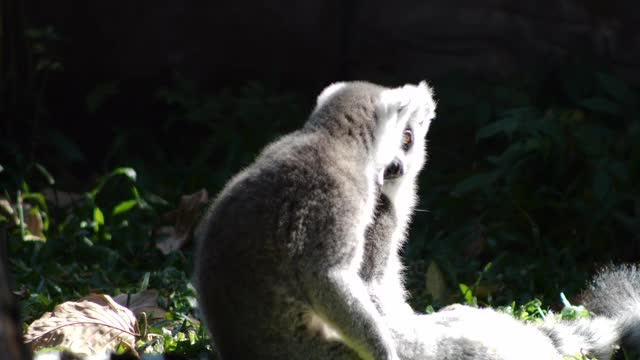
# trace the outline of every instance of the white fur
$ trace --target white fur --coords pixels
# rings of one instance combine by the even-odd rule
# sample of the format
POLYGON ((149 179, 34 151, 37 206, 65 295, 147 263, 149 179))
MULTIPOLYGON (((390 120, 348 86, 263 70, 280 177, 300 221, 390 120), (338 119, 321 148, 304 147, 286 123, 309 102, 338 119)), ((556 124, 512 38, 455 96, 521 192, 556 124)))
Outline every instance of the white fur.
MULTIPOLYGON (((422 139, 422 145, 430 122, 435 115, 435 102, 432 96, 432 91, 424 81, 417 85, 407 85, 382 91, 376 103, 376 114, 379 122, 376 137, 377 142, 375 158, 378 171, 382 171, 397 155, 401 147, 402 133, 409 122, 415 122, 419 124, 420 131, 414 135, 416 139, 422 139)), ((422 163, 416 171, 420 170, 422 163)))
POLYGON ((332 97, 339 91, 346 86, 346 82, 337 82, 331 84, 324 89, 318 97, 316 102, 316 106, 314 112, 320 108, 332 97))
POLYGON ((387 146, 381 149, 380 161, 389 161, 395 158, 400 159, 403 164, 405 172, 400 178, 385 181, 382 190, 394 206, 396 221, 398 225, 391 236, 391 251, 393 255, 389 258, 385 275, 379 282, 371 284, 378 299, 379 303, 383 304, 382 314, 393 319, 414 313, 406 301, 405 287, 402 283, 404 269, 398 253, 405 240, 407 228, 416 200, 416 179, 425 162, 426 155, 425 148, 425 137, 431 121, 435 115, 435 102, 432 97, 433 93, 424 81, 417 86, 409 85, 385 91, 380 96, 378 107, 378 118, 396 118, 397 129, 393 130, 395 137, 383 145, 387 146), (402 150, 401 143, 402 134, 405 129, 411 129, 413 136, 413 144, 406 153, 402 150))
MULTIPOLYGON (((443 311, 430 315, 425 315, 414 318, 421 334, 436 333, 432 343, 442 345, 453 339, 465 339, 479 342, 488 348, 488 350, 503 359, 562 359, 548 339, 532 326, 524 325, 508 315, 499 313, 489 309, 480 309, 463 306, 459 306, 450 311, 443 311), (527 351, 527 349, 535 349, 535 351, 527 351)), ((423 339, 427 338, 423 335, 423 339)))

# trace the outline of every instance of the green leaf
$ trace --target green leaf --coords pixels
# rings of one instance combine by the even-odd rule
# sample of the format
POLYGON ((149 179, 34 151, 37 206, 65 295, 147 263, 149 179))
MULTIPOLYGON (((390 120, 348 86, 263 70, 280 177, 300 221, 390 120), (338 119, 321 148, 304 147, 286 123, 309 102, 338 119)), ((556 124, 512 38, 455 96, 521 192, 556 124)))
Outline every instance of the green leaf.
POLYGON ((94 245, 93 241, 87 237, 85 236, 82 237, 82 242, 89 247, 93 247, 94 245))
POLYGON ((482 139, 494 136, 500 134, 510 135, 519 127, 520 123, 520 118, 513 116, 509 116, 497 121, 491 123, 479 129, 476 134, 475 138, 476 142, 482 139))
POLYGON ((169 205, 169 202, 161 197, 155 194, 154 194, 147 191, 145 193, 145 197, 148 202, 156 205, 167 206, 169 205))
POLYGON ((623 103, 632 103, 635 99, 635 95, 629 87, 621 80, 604 73, 598 73, 596 76, 599 83, 606 92, 610 96, 614 99, 619 101, 623 103))
POLYGON ((111 174, 111 176, 119 175, 123 175, 127 177, 134 182, 138 181, 137 180, 137 175, 134 169, 129 167, 119 167, 121 168, 116 168, 111 174))
POLYGON ((453 189, 453 193, 457 195, 462 195, 471 191, 488 187, 492 185, 496 181, 497 177, 497 173, 491 172, 493 173, 486 173, 476 174, 469 177, 459 182, 453 189))
POLYGON ((121 167, 115 169, 108 175, 101 178, 96 186, 89 194, 91 198, 95 200, 95 199, 98 194, 109 180, 115 176, 119 175, 123 175, 130 179, 131 181, 136 182, 137 175, 134 169, 127 167, 121 167))
POLYGON ((46 203, 45 197, 41 193, 37 193, 33 192, 35 193, 24 193, 22 196, 24 200, 32 200, 38 203, 39 206, 44 209, 45 212, 48 212, 48 209, 46 203))
POLYGON ((145 272, 138 291, 142 292, 143 291, 147 290, 149 286, 150 272, 145 272))
POLYGON ((120 203, 113 208, 112 215, 116 216, 117 215, 127 212, 133 208, 137 203, 138 202, 134 199, 130 199, 132 200, 127 200, 120 203))
POLYGON ((607 99, 600 97, 593 97, 580 101, 578 104, 585 108, 593 111, 598 112, 614 115, 618 115, 620 113, 620 109, 618 105, 607 99))
POLYGON ((53 177, 47 170, 44 166, 38 163, 35 163, 35 166, 38 171, 39 172, 44 176, 46 180, 49 185, 53 185, 55 184, 55 180, 53 177))
POLYGON ((85 100, 87 108, 90 113, 95 113, 104 103, 108 98, 113 96, 117 94, 119 90, 119 81, 111 81, 97 85, 92 92, 87 95, 85 100))
POLYGON ((132 193, 140 209, 145 209, 143 210, 151 209, 151 207, 147 201, 140 195, 139 191, 136 186, 132 186, 132 193))
POLYGON ((94 221, 93 227, 95 232, 98 232, 100 226, 105 224, 104 223, 104 216, 102 211, 98 207, 94 207, 93 214, 93 223, 94 221))
POLYGON ((560 316, 562 320, 574 320, 578 319, 583 318, 589 319, 590 317, 588 310, 582 305, 576 306, 571 304, 562 291, 560 294, 561 300, 564 306, 561 312, 560 316))
POLYGON ((564 307, 568 307, 572 306, 572 305, 566 297, 564 293, 562 291, 560 294, 561 302, 562 302, 564 307))
POLYGON ((489 271, 492 266, 492 262, 488 262, 483 269, 483 273, 485 273, 489 271))
POLYGON ((461 283, 459 283, 459 288, 464 299, 467 305, 475 305, 473 293, 471 289, 465 284, 461 283))

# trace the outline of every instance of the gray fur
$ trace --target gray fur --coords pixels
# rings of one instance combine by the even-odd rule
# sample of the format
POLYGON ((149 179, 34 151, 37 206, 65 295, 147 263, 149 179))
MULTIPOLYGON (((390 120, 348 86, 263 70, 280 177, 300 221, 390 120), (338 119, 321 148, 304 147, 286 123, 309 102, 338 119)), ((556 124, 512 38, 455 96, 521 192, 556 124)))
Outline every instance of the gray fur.
POLYGON ((369 283, 379 280, 383 278, 387 262, 392 253, 392 245, 389 240, 390 236, 397 224, 397 220, 393 211, 392 205, 388 196, 383 193, 379 197, 374 212, 374 222, 366 229, 366 237, 364 257, 359 273, 365 283, 369 283))
POLYGON ((640 268, 634 264, 604 267, 593 280, 583 296, 585 306, 596 315, 603 317, 614 319, 621 338, 621 342, 623 346, 640 353, 640 268))
POLYGON ((358 272, 362 258, 365 228, 372 220, 376 194, 375 181, 386 165, 385 144, 400 143, 407 115, 402 112, 406 104, 393 102, 397 94, 379 86, 366 83, 349 83, 325 90, 318 101, 318 105, 303 128, 283 137, 265 148, 252 165, 234 177, 216 198, 197 230, 199 239, 195 272, 201 309, 218 351, 224 359, 398 359, 390 331, 377 310, 358 272))

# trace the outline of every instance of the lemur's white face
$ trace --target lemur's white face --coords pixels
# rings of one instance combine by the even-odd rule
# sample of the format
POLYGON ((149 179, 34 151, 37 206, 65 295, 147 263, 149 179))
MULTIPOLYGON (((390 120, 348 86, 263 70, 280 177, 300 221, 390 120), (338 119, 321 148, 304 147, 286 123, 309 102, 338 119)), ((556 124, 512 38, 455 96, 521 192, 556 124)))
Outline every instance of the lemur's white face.
POLYGON ((379 161, 387 165, 383 173, 383 192, 392 195, 403 182, 408 180, 413 182, 425 163, 426 154, 425 145, 426 141, 425 137, 431 121, 435 116, 435 102, 433 98, 432 91, 424 81, 417 85, 406 85, 400 88, 385 90, 381 93, 378 116, 397 117, 394 128, 386 130, 394 137, 385 136, 385 142, 379 149, 379 161))

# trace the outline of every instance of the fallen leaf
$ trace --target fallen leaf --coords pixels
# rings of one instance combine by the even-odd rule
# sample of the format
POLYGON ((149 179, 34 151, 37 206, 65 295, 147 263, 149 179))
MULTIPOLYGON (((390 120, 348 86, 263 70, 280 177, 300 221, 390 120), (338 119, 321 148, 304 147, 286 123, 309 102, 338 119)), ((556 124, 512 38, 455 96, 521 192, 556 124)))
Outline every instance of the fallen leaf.
POLYGON ((39 319, 34 321, 28 328, 25 337, 25 343, 30 344, 34 351, 45 348, 61 347, 78 354, 89 355, 106 353, 115 350, 120 343, 135 353, 134 345, 136 336, 138 336, 135 316, 130 310, 116 303, 109 295, 99 294, 93 294, 74 302, 70 301, 57 305, 52 312, 46 313, 39 319))
POLYGON ((6 198, 0 196, 0 215, 9 220, 9 227, 13 227, 20 226, 20 218, 16 209, 20 209, 20 204, 22 204, 22 213, 24 217, 24 228, 29 231, 24 237, 25 240, 30 241, 46 241, 47 239, 44 235, 44 223, 42 220, 42 215, 39 210, 26 203, 19 201, 18 204, 13 204, 6 198))
POLYGON ((203 206, 209 202, 208 192, 204 189, 192 194, 182 196, 178 208, 166 213, 160 217, 160 224, 155 227, 152 232, 153 236, 156 240, 156 247, 165 255, 175 251, 183 247, 189 239, 193 228, 199 219, 203 206))
POLYGON ((9 200, 3 197, 0 197, 0 215, 1 215, 8 219, 10 226, 18 226, 19 224, 19 219, 14 209, 9 200))
POLYGON ((137 319, 143 314, 141 313, 146 313, 148 321, 152 322, 156 320, 164 320, 164 316, 167 311, 157 305, 159 296, 158 291, 154 289, 152 289, 129 295, 127 294, 121 294, 114 297, 113 300, 120 305, 126 307, 133 312, 137 319), (127 305, 127 299, 129 303, 127 305))
POLYGON ((8 199, 0 197, 0 214, 9 220, 10 227, 15 227, 20 226, 20 220, 17 209, 20 209, 20 203, 22 206, 24 221, 24 226, 28 233, 24 235, 24 240, 31 241, 46 241, 46 238, 44 234, 44 224, 41 212, 37 208, 33 208, 30 204, 19 201, 18 204, 12 204, 8 199))
POLYGON ((42 216, 39 210, 31 208, 28 204, 23 204, 24 214, 24 218, 25 226, 29 233, 24 236, 24 239, 28 241, 40 241, 45 242, 46 238, 44 234, 44 226, 42 216))

